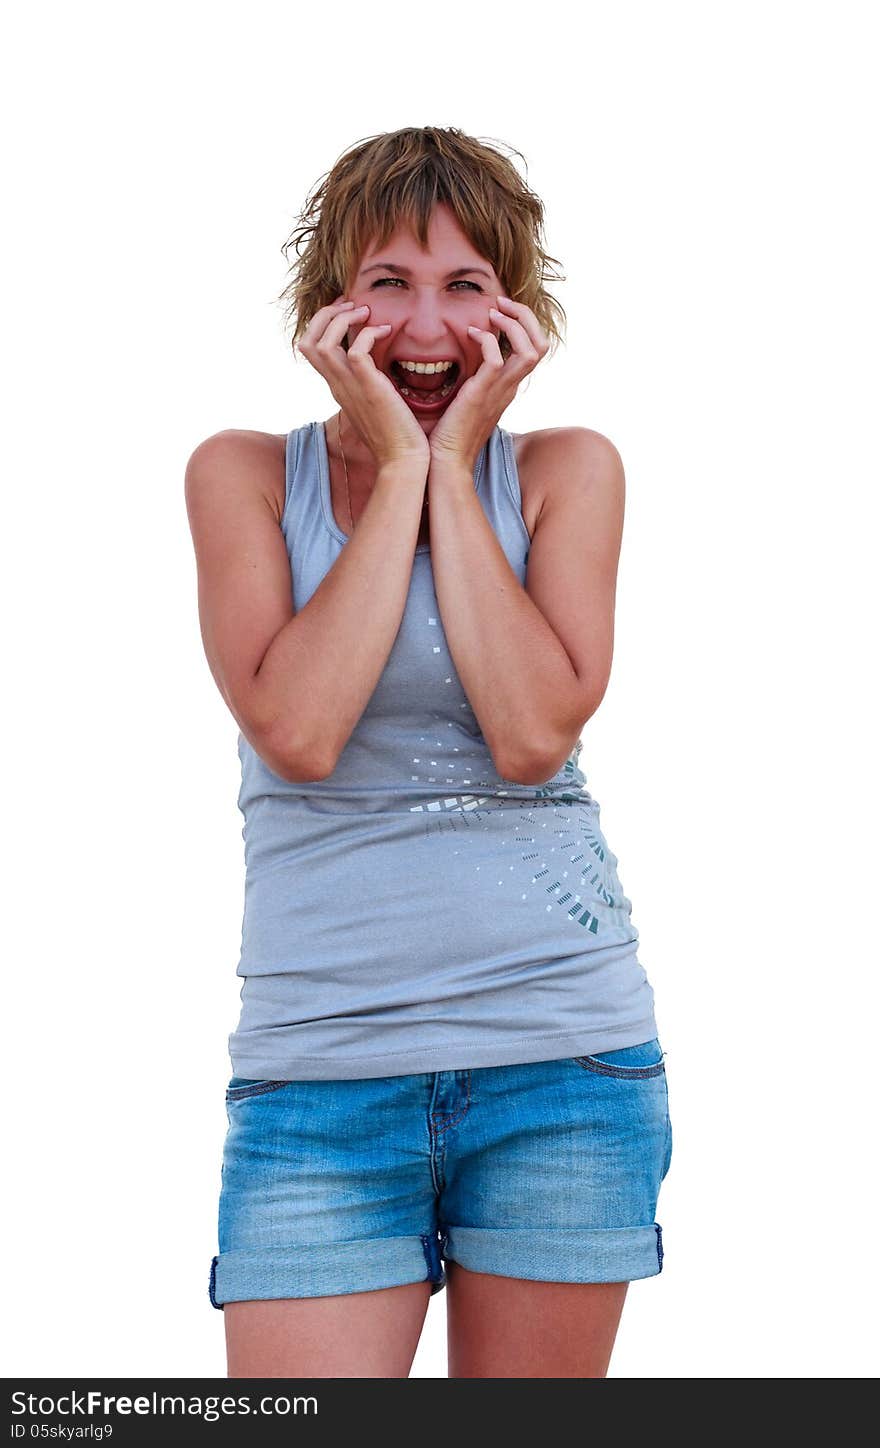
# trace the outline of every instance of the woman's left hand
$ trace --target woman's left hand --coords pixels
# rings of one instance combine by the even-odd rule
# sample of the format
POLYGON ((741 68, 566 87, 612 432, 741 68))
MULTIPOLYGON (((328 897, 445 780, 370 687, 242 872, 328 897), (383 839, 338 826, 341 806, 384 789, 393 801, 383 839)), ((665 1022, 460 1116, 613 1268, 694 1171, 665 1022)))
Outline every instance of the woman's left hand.
POLYGON ((499 297, 499 304, 506 309, 489 308, 490 320, 508 337, 512 350, 506 361, 502 356, 495 333, 472 326, 467 329, 481 343, 483 360, 477 372, 463 383, 449 406, 429 435, 432 462, 453 463, 466 468, 472 473, 480 451, 516 394, 520 383, 549 351, 549 342, 533 312, 525 304, 499 297))

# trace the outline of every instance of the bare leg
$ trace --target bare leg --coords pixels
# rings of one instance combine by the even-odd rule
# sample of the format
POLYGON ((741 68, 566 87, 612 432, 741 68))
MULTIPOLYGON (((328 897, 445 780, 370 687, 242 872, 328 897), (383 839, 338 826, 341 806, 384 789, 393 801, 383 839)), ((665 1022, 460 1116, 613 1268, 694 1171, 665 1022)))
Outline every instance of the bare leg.
POLYGON ((515 1378, 605 1377, 629 1283, 561 1283, 532 1281, 470 1271, 454 1261, 447 1261, 447 1328, 450 1377, 515 1378))
POLYGON ((313 1298, 257 1300, 226 1303, 224 1309, 229 1377, 306 1377, 366 1377, 407 1378, 415 1355, 428 1306, 431 1284, 427 1281, 378 1290, 313 1298))

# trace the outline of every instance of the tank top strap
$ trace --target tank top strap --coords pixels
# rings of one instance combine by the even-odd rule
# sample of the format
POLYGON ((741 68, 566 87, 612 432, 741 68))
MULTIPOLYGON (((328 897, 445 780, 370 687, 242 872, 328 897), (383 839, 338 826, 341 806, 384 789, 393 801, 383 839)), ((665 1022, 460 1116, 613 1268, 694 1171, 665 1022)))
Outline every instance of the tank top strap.
POLYGON ((522 496, 511 433, 497 425, 487 441, 485 465, 480 491, 487 516, 514 571, 523 584, 530 545, 529 533, 522 515, 522 496))
POLYGON ((319 505, 320 489, 320 478, 314 429, 316 425, 306 424, 288 431, 285 452, 285 499, 282 517, 282 529, 287 521, 301 523, 303 516, 319 505))
POLYGON ((281 522, 291 566, 295 609, 299 611, 314 591, 332 563, 338 549, 330 530, 331 521, 325 519, 325 502, 322 478, 324 440, 321 422, 310 422, 291 430, 287 435, 285 457, 285 502, 281 522))

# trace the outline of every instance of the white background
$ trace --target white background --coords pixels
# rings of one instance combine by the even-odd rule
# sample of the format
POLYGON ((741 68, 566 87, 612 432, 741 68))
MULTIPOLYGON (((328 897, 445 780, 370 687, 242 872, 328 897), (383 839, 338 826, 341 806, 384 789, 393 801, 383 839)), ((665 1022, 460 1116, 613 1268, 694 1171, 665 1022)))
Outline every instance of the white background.
MULTIPOLYGON (((354 141, 406 125, 452 125, 520 149, 546 209, 546 243, 568 278, 554 290, 568 312, 568 344, 536 371, 502 421, 512 431, 579 423, 609 435, 626 464, 627 501, 612 683, 584 735, 582 762, 633 909, 667 1058, 675 1150, 658 1209, 667 1254, 662 1276, 631 1286, 610 1372, 619 1377, 869 1376, 876 1301, 876 948, 872 932, 877 794, 876 638, 877 396, 876 64, 867 4, 592 4, 550 9, 450 2, 440 6, 40 5, 9 20, 0 99, 5 119, 4 339, 7 343, 4 522, 6 908, 5 1007, 4 1371, 29 1375, 225 1375, 223 1320, 206 1296, 215 1236, 229 1033, 237 1022, 243 867, 235 726, 203 656, 182 475, 195 444, 227 426, 281 432, 336 410, 325 383, 292 355, 275 299, 287 279, 281 247, 309 190, 354 141)), ((412 1376, 445 1376, 445 1298, 433 1298, 412 1376)))

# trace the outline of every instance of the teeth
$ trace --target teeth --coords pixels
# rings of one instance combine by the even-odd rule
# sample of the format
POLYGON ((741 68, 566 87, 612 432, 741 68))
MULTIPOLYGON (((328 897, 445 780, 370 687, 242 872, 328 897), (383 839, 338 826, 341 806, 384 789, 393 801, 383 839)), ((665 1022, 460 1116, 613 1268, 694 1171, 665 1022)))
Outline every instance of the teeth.
MULTIPOLYGON (((399 384, 399 392, 405 397, 414 399, 423 403, 427 400, 423 392, 415 391, 409 388, 404 384, 399 384)), ((455 386, 454 382, 450 382, 443 385, 432 400, 436 402, 443 400, 453 392, 455 386)))
POLYGON ((436 372, 444 372, 454 365, 453 361, 448 361, 433 363, 421 363, 406 361, 400 361, 399 364, 404 370, 421 373, 432 374, 436 372))

